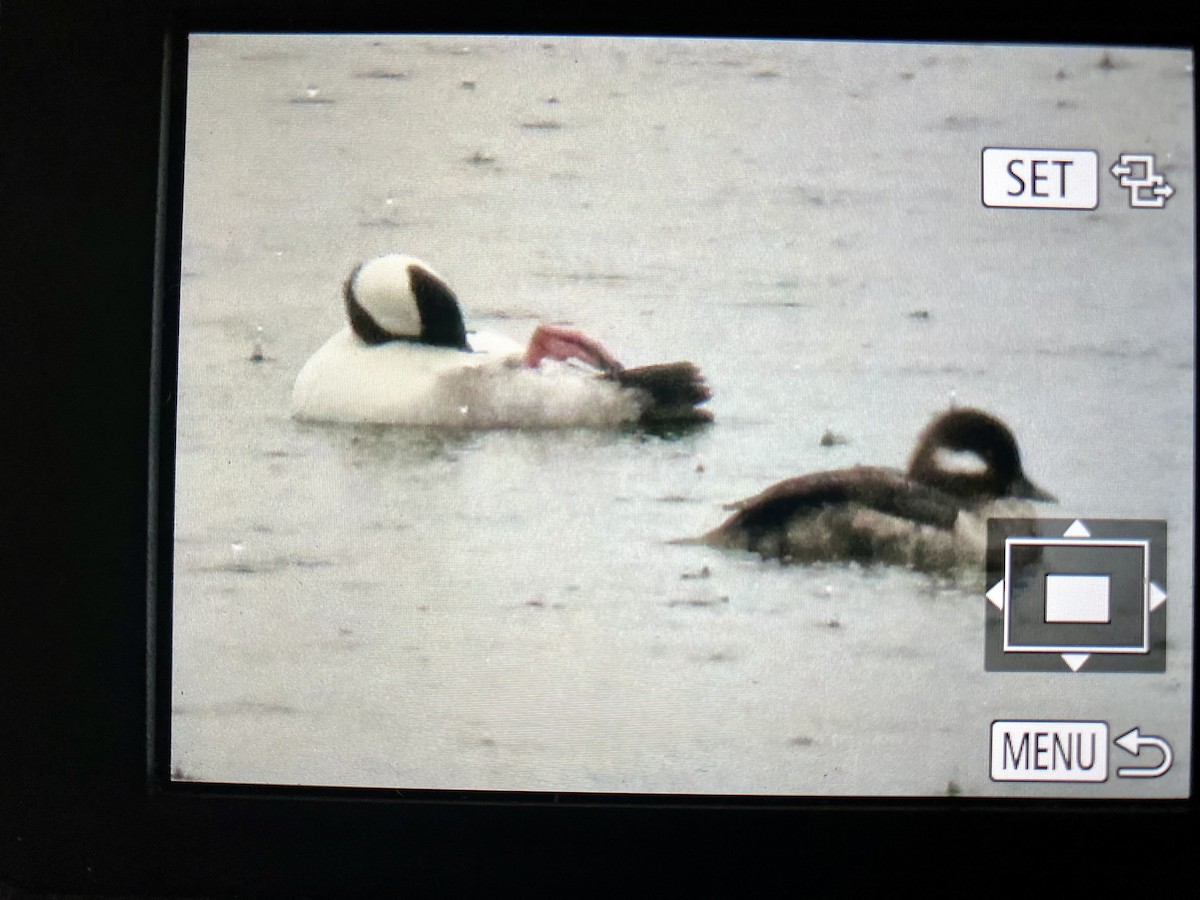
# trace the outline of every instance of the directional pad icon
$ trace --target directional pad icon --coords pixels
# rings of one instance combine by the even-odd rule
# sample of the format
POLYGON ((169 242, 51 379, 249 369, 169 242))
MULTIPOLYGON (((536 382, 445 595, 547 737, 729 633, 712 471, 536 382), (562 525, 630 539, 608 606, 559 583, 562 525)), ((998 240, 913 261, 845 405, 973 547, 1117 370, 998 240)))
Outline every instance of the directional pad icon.
POLYGON ((988 523, 985 666, 989 671, 1150 672, 1165 671, 1166 615, 1166 523, 1158 520, 1067 519, 991 519, 988 523))

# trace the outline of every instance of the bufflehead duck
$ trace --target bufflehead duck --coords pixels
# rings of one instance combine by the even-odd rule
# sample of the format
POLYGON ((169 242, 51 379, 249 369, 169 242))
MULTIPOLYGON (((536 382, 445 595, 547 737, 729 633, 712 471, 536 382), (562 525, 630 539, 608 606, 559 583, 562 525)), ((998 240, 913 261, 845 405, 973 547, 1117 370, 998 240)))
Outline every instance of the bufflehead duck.
POLYGON ((455 294, 427 264, 408 256, 390 253, 355 267, 342 288, 348 325, 327 341, 306 363, 295 380, 292 397, 293 416, 304 420, 486 428, 523 427, 614 427, 629 423, 663 421, 702 422, 711 420, 711 413, 698 407, 712 396, 699 370, 690 361, 625 369, 598 341, 575 329, 541 324, 525 348, 503 335, 468 332, 455 294), (588 371, 562 363, 573 360, 586 364, 588 371))
POLYGON ((905 472, 887 468, 864 466, 806 475, 779 482, 757 495, 731 505, 737 511, 721 525, 698 539, 697 543, 757 552, 763 557, 803 563, 838 561, 900 565, 925 571, 947 573, 981 561, 984 549, 983 527, 987 514, 1019 514, 1026 510, 1012 507, 1011 500, 1051 502, 1056 498, 1031 482, 1023 472, 1016 440, 1005 423, 980 409, 956 408, 937 416, 922 433, 905 472), (972 454, 980 465, 972 471, 959 471, 948 467, 948 456, 972 454))

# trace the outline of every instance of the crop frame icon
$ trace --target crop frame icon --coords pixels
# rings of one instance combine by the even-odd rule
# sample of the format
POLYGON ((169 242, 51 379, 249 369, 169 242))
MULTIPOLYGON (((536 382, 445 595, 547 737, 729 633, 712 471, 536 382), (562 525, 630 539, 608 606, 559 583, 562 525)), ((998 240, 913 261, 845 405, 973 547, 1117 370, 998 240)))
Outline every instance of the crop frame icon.
POLYGON ((1159 520, 1102 519, 989 519, 988 528, 985 640, 985 668, 989 671, 1124 672, 1161 672, 1166 670, 1166 523, 1159 520))

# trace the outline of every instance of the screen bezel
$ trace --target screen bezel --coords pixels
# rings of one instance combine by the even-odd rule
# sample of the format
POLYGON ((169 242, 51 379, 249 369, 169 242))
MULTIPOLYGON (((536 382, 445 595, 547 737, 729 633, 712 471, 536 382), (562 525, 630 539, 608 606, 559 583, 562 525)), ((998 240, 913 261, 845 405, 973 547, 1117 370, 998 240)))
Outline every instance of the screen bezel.
MULTIPOLYGON (((1070 10, 1032 27, 1004 19, 854 20, 849 12, 814 21, 688 12, 685 20, 645 13, 539 11, 525 15, 399 17, 375 4, 259 3, 180 3, 152 13, 130 6, 101 14, 73 7, 24 51, 44 63, 64 36, 77 54, 68 73, 48 76, 41 89, 57 93, 42 143, 61 147, 44 162, 61 173, 33 190, 49 208, 70 209, 93 180, 105 212, 73 227, 44 217, 43 233, 59 232, 52 259, 83 259, 73 274, 105 311, 58 323, 82 350, 75 366, 54 374, 40 390, 70 392, 84 373, 94 393, 111 398, 104 414, 72 402, 52 432, 63 444, 36 462, 71 472, 71 487, 36 495, 36 485, 17 486, 35 515, 29 540, 90 534, 90 544, 50 587, 40 608, 23 611, 18 634, 59 633, 49 680, 44 641, 17 653, 14 689, 39 701, 10 711, 30 743, 15 759, 30 776, 21 788, 4 793, 4 817, 27 837, 6 843, 2 873, 7 880, 86 890, 89 884, 115 885, 122 890, 223 892, 253 883, 275 889, 385 885, 407 875, 416 884, 454 883, 456 865, 531 872, 535 880, 618 852, 701 866, 718 847, 734 848, 738 865, 788 859, 803 845, 814 870, 870 880, 870 871, 838 871, 860 860, 896 859, 931 842, 980 848, 944 866, 947 873, 983 856, 985 838, 1013 829, 1084 852, 1119 828, 1135 827, 1170 852, 1195 825, 1196 801, 1102 801, 517 794, 172 783, 169 770, 170 581, 175 359, 183 165, 186 35, 192 31, 377 31, 628 34, 1111 43, 1185 47, 1169 16, 1132 26, 1073 18, 1070 10), (94 165, 72 171, 71 138, 82 131, 93 137, 94 165), (71 78, 92 66, 102 84, 70 94, 71 78), (101 353, 90 341, 116 343, 124 352, 101 353), (75 371, 98 361, 108 367, 75 371)), ((27 269, 22 288, 68 291, 71 278, 27 269)), ((17 323, 35 333, 44 309, 26 308, 17 323)), ((37 573, 21 571, 23 586, 32 589, 37 573)), ((37 86, 20 104, 37 104, 37 86)))

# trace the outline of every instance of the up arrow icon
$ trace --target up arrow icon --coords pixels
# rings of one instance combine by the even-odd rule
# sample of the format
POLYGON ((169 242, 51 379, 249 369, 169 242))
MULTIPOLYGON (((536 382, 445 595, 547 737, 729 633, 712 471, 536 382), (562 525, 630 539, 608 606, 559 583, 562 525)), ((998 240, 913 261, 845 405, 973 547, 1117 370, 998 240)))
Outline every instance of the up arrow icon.
POLYGON ((1159 766, 1145 767, 1125 767, 1116 769, 1118 777, 1134 777, 1149 778, 1158 777, 1166 773, 1173 763, 1173 753, 1168 743, 1163 738, 1152 736, 1142 736, 1139 727, 1135 728, 1113 740, 1116 744, 1134 756, 1139 756, 1142 747, 1154 747, 1162 753, 1163 759, 1159 766))

